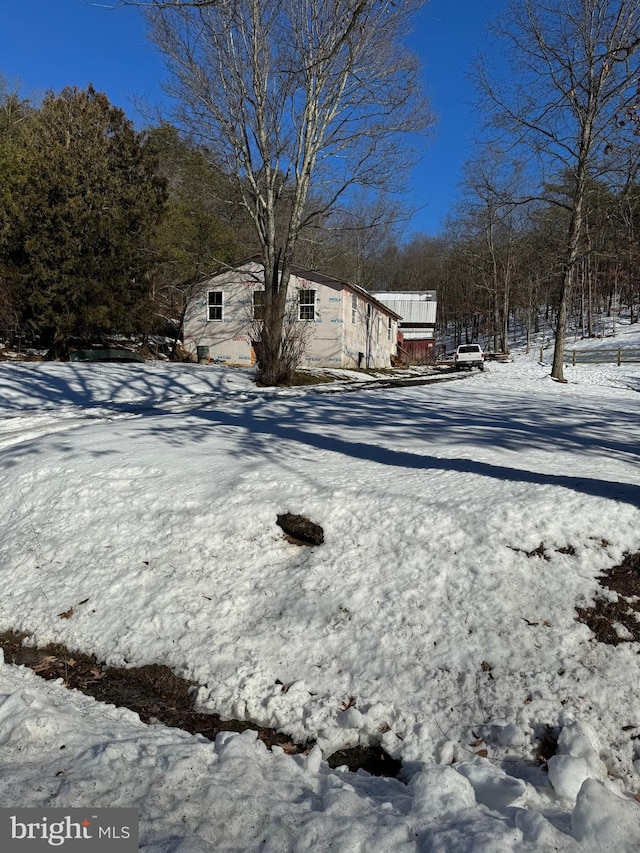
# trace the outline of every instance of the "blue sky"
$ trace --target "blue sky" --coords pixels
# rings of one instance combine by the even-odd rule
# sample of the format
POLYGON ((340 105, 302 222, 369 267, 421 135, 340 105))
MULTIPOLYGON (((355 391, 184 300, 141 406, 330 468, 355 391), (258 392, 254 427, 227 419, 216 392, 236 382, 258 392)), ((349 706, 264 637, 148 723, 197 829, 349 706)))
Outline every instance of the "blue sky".
MULTIPOLYGON (((146 40, 144 24, 138 11, 133 8, 108 9, 110 0, 92 3, 88 0, 3 0, 0 21, 0 71, 11 83, 19 85, 23 94, 37 98, 50 88, 57 92, 67 84, 85 88, 90 82, 136 120, 135 99, 140 98, 157 102, 162 99, 161 84, 164 74, 163 61, 146 40)), ((432 0, 418 18, 411 46, 420 56, 424 65, 424 85, 439 121, 414 173, 410 203, 421 208, 408 225, 413 232, 436 234, 455 200, 462 165, 471 153, 471 144, 477 124, 477 116, 472 106, 473 89, 466 75, 472 60, 479 52, 491 52, 491 43, 486 32, 486 21, 498 15, 506 0, 432 0)))

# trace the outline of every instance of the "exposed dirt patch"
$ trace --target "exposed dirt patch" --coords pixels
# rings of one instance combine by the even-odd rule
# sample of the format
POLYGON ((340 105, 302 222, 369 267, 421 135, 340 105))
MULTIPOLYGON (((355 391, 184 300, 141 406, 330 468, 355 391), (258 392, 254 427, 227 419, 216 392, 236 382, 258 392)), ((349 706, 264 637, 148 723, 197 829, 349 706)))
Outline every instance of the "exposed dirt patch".
POLYGON ((599 642, 615 645, 625 642, 640 642, 640 552, 632 555, 627 555, 621 564, 606 571, 599 579, 600 585, 616 594, 617 598, 613 600, 604 597, 596 599, 594 606, 587 608, 577 608, 578 619, 590 628, 599 642))
MULTIPOLYGON (((285 734, 272 728, 259 726, 250 722, 225 719, 216 714, 198 712, 192 709, 197 685, 176 675, 166 665, 156 664, 127 668, 111 667, 99 662, 95 656, 71 651, 62 644, 52 644, 39 648, 22 644, 29 634, 7 631, 0 634, 0 645, 7 663, 28 666, 41 677, 47 680, 62 679, 66 687, 77 689, 103 702, 127 708, 137 713, 146 724, 154 721, 214 740, 221 731, 241 732, 248 729, 256 731, 259 739, 269 748, 278 744, 287 754, 307 754, 313 746, 313 742, 297 743, 285 734)), ((331 767, 347 765, 352 772, 362 768, 373 775, 396 776, 401 767, 400 762, 390 757, 379 747, 357 747, 336 753, 327 760, 331 767)))
POLYGON ((640 602, 640 552, 635 554, 626 556, 622 564, 611 569, 606 572, 601 581, 602 585, 610 589, 627 598, 637 598, 640 602))
MULTIPOLYGON (((337 381, 337 377, 321 372, 299 370, 294 372, 289 382, 282 384, 287 387, 310 386, 332 383, 337 381)), ((256 384, 259 387, 268 387, 257 379, 256 384)))
POLYGON ((252 729, 258 732, 258 737, 269 747, 277 743, 291 753, 304 753, 311 745, 293 743, 289 737, 273 729, 259 726, 243 721, 224 720, 218 715, 193 711, 193 702, 196 685, 175 675, 167 666, 156 664, 129 668, 109 667, 97 661, 95 656, 71 651, 61 644, 51 644, 39 649, 22 644, 27 635, 11 632, 0 633, 0 644, 7 662, 29 666, 40 676, 47 680, 62 679, 66 686, 77 689, 103 702, 127 708, 137 713, 145 723, 156 720, 166 725, 176 727, 214 739, 220 731, 241 731, 252 729))
MULTIPOLYGON (((544 542, 542 542, 533 550, 529 551, 511 546, 508 546, 515 552, 524 554, 530 558, 536 557, 541 558, 547 561, 551 559, 547 552, 549 549, 545 546, 544 542)), ((553 549, 556 553, 573 556, 576 552, 574 547, 572 545, 568 545, 553 549)))
POLYGON ((360 769, 365 770, 373 775, 393 777, 397 776, 402 766, 400 761, 391 757, 381 748, 359 746, 337 751, 327 759, 330 767, 335 768, 345 765, 352 771, 360 769))
POLYGON ((535 730, 538 746, 536 754, 536 760, 541 764, 546 764, 548 760, 558 752, 558 740, 561 728, 548 725, 540 725, 535 730))

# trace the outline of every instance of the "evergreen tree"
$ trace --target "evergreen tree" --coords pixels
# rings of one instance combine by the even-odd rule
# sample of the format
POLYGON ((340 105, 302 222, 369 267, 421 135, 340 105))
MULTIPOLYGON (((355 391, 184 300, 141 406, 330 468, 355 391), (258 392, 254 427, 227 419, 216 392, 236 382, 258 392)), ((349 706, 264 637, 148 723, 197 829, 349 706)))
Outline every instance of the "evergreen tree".
POLYGON ((152 256, 149 250, 152 233, 163 212, 166 199, 164 183, 157 173, 157 158, 142 134, 137 133, 121 109, 111 106, 106 96, 89 87, 86 92, 66 87, 60 95, 46 94, 40 109, 32 111, 21 125, 19 143, 12 146, 14 168, 8 172, 4 190, 6 203, 0 243, 0 257, 18 295, 24 322, 54 356, 65 356, 71 343, 86 344, 112 333, 139 334, 149 321, 150 273, 152 256))
MULTIPOLYGON (((13 223, 16 213, 19 209, 20 188, 25 184, 26 176, 22 159, 19 155, 20 148, 21 128, 30 111, 29 103, 21 99, 16 92, 10 92, 4 80, 0 76, 0 175, 4 176, 0 184, 0 246, 10 237, 13 223)), ((20 332, 20 319, 17 296, 14 283, 0 256, 0 332, 5 340, 15 338, 20 332)))

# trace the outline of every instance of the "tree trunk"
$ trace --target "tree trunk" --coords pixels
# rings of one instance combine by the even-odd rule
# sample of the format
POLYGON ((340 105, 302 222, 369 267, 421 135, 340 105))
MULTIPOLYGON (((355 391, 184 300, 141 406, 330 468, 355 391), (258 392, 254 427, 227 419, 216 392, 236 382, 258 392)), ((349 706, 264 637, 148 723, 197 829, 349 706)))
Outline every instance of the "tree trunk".
POLYGON ((260 383, 269 386, 290 383, 295 367, 282 358, 283 331, 289 278, 289 272, 281 269, 280 260, 281 254, 279 250, 271 263, 265 262, 265 312, 257 351, 260 383))
POLYGON ((564 268, 558 311, 555 342, 551 377, 560 382, 565 382, 563 370, 563 357, 565 345, 568 307, 579 251, 579 242, 583 226, 583 215, 586 191, 586 180, 588 159, 587 154, 591 144, 591 126, 588 122, 583 129, 573 201, 573 207, 568 234, 567 247, 567 256, 564 268))
POLYGON ((502 331, 503 339, 502 354, 508 354, 510 350, 508 338, 509 328, 509 289, 508 282, 505 280, 505 287, 503 297, 503 305, 502 310, 503 314, 502 321, 502 331))

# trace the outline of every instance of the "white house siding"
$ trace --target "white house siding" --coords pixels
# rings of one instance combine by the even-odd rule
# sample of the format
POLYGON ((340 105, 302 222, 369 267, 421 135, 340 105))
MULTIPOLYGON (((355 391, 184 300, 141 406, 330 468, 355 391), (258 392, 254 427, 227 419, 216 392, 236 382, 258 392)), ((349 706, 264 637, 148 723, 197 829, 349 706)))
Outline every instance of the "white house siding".
POLYGON ((391 356, 396 354, 397 332, 397 319, 386 312, 374 302, 364 296, 363 292, 353 292, 349 290, 344 293, 345 308, 344 317, 345 330, 344 347, 344 367, 378 368, 390 366, 391 356), (356 311, 356 323, 352 323, 352 300, 355 295, 357 300, 356 311), (391 320, 391 330, 389 336, 389 320, 391 320))
POLYGON ((262 266, 254 263, 244 265, 241 269, 224 272, 205 282, 190 302, 184 317, 184 347, 196 356, 198 347, 209 347, 209 358, 225 363, 246 366, 252 363, 252 354, 250 330, 252 311, 253 290, 261 289, 262 266), (221 291, 223 295, 222 320, 208 320, 208 295, 210 291, 221 291))
POLYGON ((343 300, 341 288, 334 284, 322 283, 312 279, 296 275, 291 277, 290 300, 296 303, 298 299, 297 294, 299 290, 316 290, 315 316, 302 366, 309 367, 343 367, 343 300))
MULTIPOLYGON (((310 334, 302 367, 387 367, 396 351, 397 319, 381 305, 367 297, 366 291, 357 290, 357 323, 351 323, 352 289, 347 285, 329 277, 308 273, 292 275, 290 287, 290 302, 298 303, 298 290, 316 290, 315 319, 308 322, 310 334), (371 305, 370 320, 367 327, 367 305, 371 305), (392 325, 390 341, 388 331, 389 318, 392 325)), ((256 262, 248 262, 238 269, 222 273, 205 282, 188 306, 184 322, 184 346, 196 356, 199 347, 206 347, 212 360, 232 365, 250 365, 253 359, 250 334, 254 291, 263 289, 262 265, 256 262), (221 319, 208 319, 208 294, 212 291, 223 292, 221 319)))

